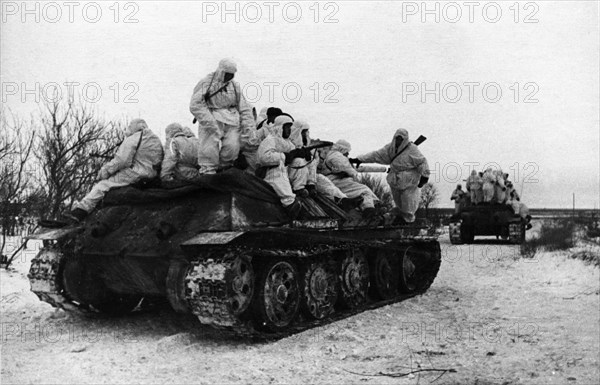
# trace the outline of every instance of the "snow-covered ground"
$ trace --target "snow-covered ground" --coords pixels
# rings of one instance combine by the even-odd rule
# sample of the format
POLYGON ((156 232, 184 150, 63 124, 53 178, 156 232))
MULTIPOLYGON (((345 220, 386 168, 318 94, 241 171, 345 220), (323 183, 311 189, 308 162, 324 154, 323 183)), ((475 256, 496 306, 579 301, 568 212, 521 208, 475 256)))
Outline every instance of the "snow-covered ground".
POLYGON ((518 258, 518 246, 477 244, 468 246, 452 246, 445 235, 441 239, 444 259, 438 278, 426 294, 400 303, 360 314, 338 322, 270 343, 255 343, 225 338, 199 324, 195 319, 170 313, 142 314, 118 319, 68 314, 39 301, 29 290, 26 274, 31 257, 25 256, 15 261, 12 271, 0 271, 1 317, 1 383, 298 383, 429 383, 443 372, 433 371, 397 378, 374 374, 381 373, 403 373, 419 369, 455 369, 453 373, 445 373, 435 384, 517 384, 595 384, 599 383, 600 321, 600 269, 569 258, 565 252, 537 254, 533 260, 518 258))

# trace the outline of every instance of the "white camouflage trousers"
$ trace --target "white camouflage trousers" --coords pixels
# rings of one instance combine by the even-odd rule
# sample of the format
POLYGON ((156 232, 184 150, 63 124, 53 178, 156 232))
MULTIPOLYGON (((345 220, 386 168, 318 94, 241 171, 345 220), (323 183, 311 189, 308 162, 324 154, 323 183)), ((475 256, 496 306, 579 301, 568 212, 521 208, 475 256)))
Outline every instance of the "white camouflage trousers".
POLYGON ((230 167, 238 156, 240 148, 240 130, 239 126, 233 126, 217 121, 217 131, 211 128, 199 127, 198 134, 199 143, 198 164, 200 167, 199 173, 203 174, 208 173, 213 173, 220 167, 230 167))
POLYGON ((363 201, 360 207, 362 211, 367 208, 374 208, 375 201, 379 201, 377 197, 367 186, 355 181, 350 177, 341 178, 337 178, 333 176, 334 179, 330 178, 334 185, 349 198, 363 197, 363 201))
POLYGON ((477 204, 482 202, 483 200, 483 191, 480 187, 479 189, 471 189, 470 193, 471 203, 473 204, 477 204))
POLYGON ((529 207, 519 201, 515 200, 511 200, 506 203, 512 207, 514 212, 524 219, 529 215, 529 207))
POLYGON ((276 193, 278 195, 283 206, 287 206, 291 205, 294 201, 296 197, 292 190, 289 178, 287 169, 282 162, 276 167, 272 167, 267 170, 266 175, 264 179, 268 184, 272 186, 276 193))
POLYGON ((415 221, 415 214, 418 209, 419 204, 421 195, 420 189, 415 186, 402 190, 393 187, 391 188, 393 199, 397 208, 399 209, 402 217, 406 222, 411 223, 415 221))
POLYGON ((95 184, 89 193, 79 202, 74 205, 74 208, 78 208, 90 213, 104 197, 108 191, 114 188, 127 186, 137 182, 142 179, 140 175, 129 169, 125 169, 118 172, 112 176, 95 184))
POLYGON ((317 174, 317 181, 316 185, 317 191, 320 194, 331 200, 341 199, 343 198, 347 198, 347 195, 342 192, 330 179, 325 176, 321 174, 317 174))
POLYGON ((485 182, 483 185, 483 201, 486 202, 491 202, 494 197, 494 193, 495 189, 494 188, 494 184, 485 182))
POLYGON ((498 203, 504 203, 506 199, 506 193, 502 186, 500 186, 496 185, 495 187, 494 185, 494 200, 498 203))
POLYGON ((309 168, 305 166, 306 167, 293 168, 295 167, 288 167, 288 172, 289 180, 294 191, 300 190, 305 188, 308 180, 309 174, 309 168))

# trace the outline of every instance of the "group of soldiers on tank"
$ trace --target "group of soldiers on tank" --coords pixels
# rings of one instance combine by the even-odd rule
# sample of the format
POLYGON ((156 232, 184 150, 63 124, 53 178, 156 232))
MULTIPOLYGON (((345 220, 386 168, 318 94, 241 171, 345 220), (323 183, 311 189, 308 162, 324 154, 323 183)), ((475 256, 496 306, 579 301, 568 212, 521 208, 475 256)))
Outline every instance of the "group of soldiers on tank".
POLYGON ((203 176, 219 173, 232 167, 237 167, 261 178, 271 186, 292 218, 296 218, 303 208, 298 198, 320 195, 330 199, 346 210, 358 209, 366 220, 380 215, 377 209, 378 198, 369 187, 361 183, 357 167, 362 163, 376 163, 390 166, 387 178, 396 205, 391 214, 392 224, 413 223, 420 199, 420 189, 428 180, 430 173, 427 161, 415 144, 410 141, 408 131, 400 128, 395 132, 390 143, 378 150, 350 159, 351 144, 345 140, 339 140, 331 146, 319 146, 311 139, 309 123, 295 119, 277 107, 265 108, 258 114, 246 101, 237 82, 233 80, 237 71, 236 63, 228 59, 223 59, 216 70, 198 82, 194 89, 190 104, 190 111, 198 125, 198 138, 189 128, 177 123, 169 124, 165 130, 166 141, 164 146, 143 119, 134 119, 125 130, 125 138, 113 159, 102 167, 98 175, 98 182, 67 216, 77 222, 84 220, 110 189, 135 184, 141 181, 159 177, 164 182, 175 180, 194 183, 201 182, 203 176))
POLYGON ((502 171, 501 169, 495 170, 491 168, 487 168, 484 172, 479 172, 472 170, 471 174, 466 180, 466 192, 462 190, 462 185, 458 184, 455 190, 453 191, 450 199, 455 202, 455 213, 459 213, 463 207, 474 205, 481 205, 504 204, 509 206, 513 209, 514 213, 519 215, 529 223, 531 218, 528 207, 520 201, 520 197, 513 184, 509 179, 509 174, 502 171))

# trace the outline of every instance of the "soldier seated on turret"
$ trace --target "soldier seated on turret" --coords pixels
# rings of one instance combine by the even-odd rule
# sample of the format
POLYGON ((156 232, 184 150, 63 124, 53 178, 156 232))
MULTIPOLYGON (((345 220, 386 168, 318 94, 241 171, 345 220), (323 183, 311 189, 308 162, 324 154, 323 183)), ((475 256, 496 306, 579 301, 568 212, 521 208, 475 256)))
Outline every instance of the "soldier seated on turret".
POLYGON ((350 143, 344 140, 338 140, 329 151, 323 164, 322 173, 330 179, 334 184, 338 188, 351 199, 361 197, 363 200, 360 206, 364 218, 369 219, 377 215, 377 211, 374 204, 380 200, 368 186, 358 182, 359 173, 351 164, 348 158, 351 147, 350 143))
POLYGON ((269 135, 262 142, 258 148, 257 155, 257 161, 259 166, 264 172, 264 180, 269 183, 279 197, 282 204, 292 218, 296 218, 300 214, 302 207, 292 190, 286 165, 290 163, 293 157, 291 153, 295 148, 294 146, 288 139, 291 132, 292 122, 291 118, 284 116, 280 116, 275 119, 274 125, 269 135))
MULTIPOLYGON (((295 194, 304 197, 315 197, 319 194, 335 202, 338 206, 344 210, 350 210, 358 207, 364 199, 360 196, 351 199, 345 194, 328 178, 317 171, 318 167, 321 162, 319 149, 312 149, 302 157, 295 157, 288 166, 288 173, 290 181, 295 194)), ((320 142, 318 139, 313 141, 310 136, 310 126, 306 121, 298 120, 292 124, 292 131, 289 139, 297 149, 306 149, 307 146, 320 142)))
POLYGON ((257 129, 260 129, 265 126, 273 126, 275 118, 276 118, 284 113, 280 108, 274 107, 270 107, 268 108, 264 108, 259 115, 260 120, 257 124, 257 129))
POLYGON ((166 142, 164 152, 165 154, 161 169, 161 180, 166 181, 178 180, 182 181, 193 182, 197 180, 199 176, 198 169, 198 152, 199 144, 198 140, 193 134, 190 129, 184 129, 179 123, 172 123, 166 127, 165 131, 166 137, 166 142))

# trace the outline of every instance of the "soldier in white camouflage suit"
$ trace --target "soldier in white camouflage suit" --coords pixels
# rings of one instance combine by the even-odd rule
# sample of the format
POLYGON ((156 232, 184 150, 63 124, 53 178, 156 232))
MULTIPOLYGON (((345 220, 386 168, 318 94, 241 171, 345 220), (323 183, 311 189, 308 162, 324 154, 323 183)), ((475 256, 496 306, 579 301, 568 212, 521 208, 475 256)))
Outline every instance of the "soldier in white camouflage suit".
POLYGON ((293 122, 288 116, 280 116, 275 119, 274 125, 270 130, 269 135, 263 140, 258 149, 257 154, 257 159, 259 167, 266 168, 264 180, 271 185, 279 197, 282 204, 292 217, 296 217, 301 210, 301 206, 292 190, 286 165, 292 160, 289 154, 296 147, 288 140, 293 122))
POLYGON ((144 179, 151 179, 157 177, 157 170, 163 159, 163 148, 159 138, 150 130, 143 119, 133 119, 125 130, 125 139, 119 147, 114 158, 102 167, 98 174, 98 182, 82 200, 74 205, 74 209, 66 216, 73 220, 81 221, 92 211, 110 189, 131 185, 144 179))
POLYGON ((238 66, 230 59, 222 59, 216 71, 209 74, 197 84, 194 89, 190 104, 190 110, 199 124, 198 132, 199 146, 198 162, 200 174, 213 174, 217 171, 231 167, 239 154, 241 146, 252 145, 257 145, 255 135, 256 125, 251 106, 246 102, 239 83, 232 81, 238 66))

